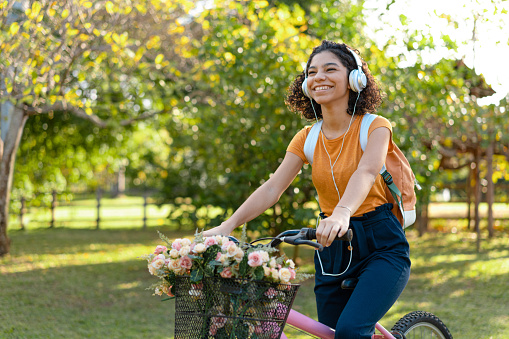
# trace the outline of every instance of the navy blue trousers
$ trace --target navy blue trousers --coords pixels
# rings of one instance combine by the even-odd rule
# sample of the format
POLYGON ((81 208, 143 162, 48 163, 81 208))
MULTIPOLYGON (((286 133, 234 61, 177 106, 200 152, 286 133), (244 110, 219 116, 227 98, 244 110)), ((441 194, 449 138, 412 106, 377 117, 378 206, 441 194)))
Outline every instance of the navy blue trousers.
POLYGON ((332 245, 319 253, 315 251, 315 292, 319 321, 336 330, 335 339, 350 339, 370 338, 375 330, 375 325, 394 304, 404 289, 409 279, 410 269, 409 246, 400 223, 391 211, 393 204, 385 204, 368 213, 361 217, 351 217, 350 227, 354 233, 351 266, 347 269, 350 258, 349 242, 334 241, 332 245), (358 283, 354 290, 341 290, 341 283, 345 278, 359 278, 358 283), (330 276, 326 274, 339 274, 345 271, 341 276, 330 276), (322 266, 317 258, 319 254, 322 266))

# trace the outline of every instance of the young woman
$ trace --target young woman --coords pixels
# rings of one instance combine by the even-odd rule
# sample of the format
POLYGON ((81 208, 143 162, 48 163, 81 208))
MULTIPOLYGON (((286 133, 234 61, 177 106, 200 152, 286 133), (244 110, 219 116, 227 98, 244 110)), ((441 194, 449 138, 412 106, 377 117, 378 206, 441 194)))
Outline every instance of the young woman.
MULTIPOLYGON (((384 181, 379 174, 387 153, 393 150, 391 123, 386 119, 378 116, 370 125, 367 145, 363 153, 359 141, 360 128, 364 113, 374 113, 381 102, 381 95, 376 83, 367 66, 348 46, 324 40, 310 55, 304 74, 299 75, 290 87, 286 103, 292 111, 298 112, 308 119, 323 120, 313 158, 312 179, 318 195, 322 219, 317 228, 317 241, 326 247, 323 252, 315 252, 315 291, 319 321, 336 329, 336 338, 371 338, 376 324, 393 305, 407 284, 410 272, 409 246, 400 223, 391 212, 392 205, 387 203, 384 181), (354 231, 354 239, 351 244, 333 241, 336 237, 344 234, 350 226, 354 231), (354 291, 341 289, 341 283, 344 279, 354 277, 359 279, 354 291)), ((289 186, 307 160, 303 150, 310 127, 306 127, 297 133, 288 147, 285 158, 274 174, 245 201, 231 217, 219 226, 205 232, 206 236, 217 234, 227 235, 240 225, 255 218, 278 201, 281 195, 289 186)))

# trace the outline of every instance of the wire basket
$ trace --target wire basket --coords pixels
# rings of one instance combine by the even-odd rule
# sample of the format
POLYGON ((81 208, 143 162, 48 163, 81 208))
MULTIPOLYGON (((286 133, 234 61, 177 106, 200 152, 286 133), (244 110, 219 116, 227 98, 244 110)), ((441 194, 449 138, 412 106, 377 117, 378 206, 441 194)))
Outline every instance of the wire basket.
POLYGON ((248 338, 257 339, 269 339, 280 338, 299 286, 294 284, 289 285, 260 281, 255 281, 242 279, 206 278, 199 284, 191 284, 189 276, 180 276, 176 278, 175 289, 175 339, 232 338, 244 339, 248 338))

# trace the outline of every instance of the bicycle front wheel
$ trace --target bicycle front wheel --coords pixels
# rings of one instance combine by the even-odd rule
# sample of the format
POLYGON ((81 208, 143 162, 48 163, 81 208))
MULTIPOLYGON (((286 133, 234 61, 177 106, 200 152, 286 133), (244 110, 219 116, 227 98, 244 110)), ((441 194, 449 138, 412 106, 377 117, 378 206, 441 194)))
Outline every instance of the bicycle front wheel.
POLYGON ((403 317, 395 324, 391 330, 393 332, 398 332, 404 335, 406 339, 436 338, 445 339, 451 339, 453 338, 447 327, 445 325, 440 319, 431 313, 422 311, 416 311, 409 313, 403 317))

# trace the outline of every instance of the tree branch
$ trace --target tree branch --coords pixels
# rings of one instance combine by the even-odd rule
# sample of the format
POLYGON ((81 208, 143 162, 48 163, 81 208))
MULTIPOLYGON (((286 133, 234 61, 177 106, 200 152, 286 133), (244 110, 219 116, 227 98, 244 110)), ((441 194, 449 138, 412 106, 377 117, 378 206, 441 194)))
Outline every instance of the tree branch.
MULTIPOLYGON (((108 126, 108 122, 100 118, 94 114, 87 114, 83 109, 70 105, 65 102, 57 102, 55 104, 41 108, 32 107, 25 104, 22 109, 29 116, 41 114, 45 114, 49 113, 53 111, 63 111, 68 112, 80 118, 87 120, 91 122, 95 125, 99 127, 104 128, 108 126)), ((160 114, 168 112, 165 110, 161 111, 155 111, 146 112, 136 117, 119 121, 120 126, 127 126, 141 120, 145 120, 153 117, 160 114)))
POLYGON ((22 108, 29 116, 33 115, 42 114, 46 114, 53 111, 65 111, 70 113, 78 117, 88 120, 97 126, 103 128, 107 126, 107 123, 96 115, 92 114, 88 114, 80 108, 70 105, 65 102, 57 102, 55 104, 41 108, 33 107, 26 105, 22 108))

